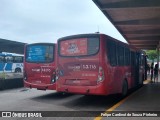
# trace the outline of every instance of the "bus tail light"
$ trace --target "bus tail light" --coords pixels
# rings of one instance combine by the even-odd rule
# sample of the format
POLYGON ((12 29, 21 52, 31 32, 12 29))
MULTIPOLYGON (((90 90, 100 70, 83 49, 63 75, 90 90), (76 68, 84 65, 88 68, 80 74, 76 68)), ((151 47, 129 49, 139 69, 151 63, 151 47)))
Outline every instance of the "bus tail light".
POLYGON ((51 82, 54 83, 56 82, 56 71, 54 71, 51 78, 51 82))
POLYGON ((102 67, 99 67, 99 71, 98 76, 97 84, 103 81, 104 79, 104 71, 102 67))
POLYGON ((57 68, 56 73, 56 80, 57 80, 62 76, 64 76, 64 71, 57 68))
POLYGON ((59 69, 57 67, 56 72, 56 78, 55 76, 56 82, 59 78, 59 69))
POLYGON ((55 83, 56 81, 56 79, 54 78, 56 78, 55 75, 56 74, 53 74, 51 80, 52 83, 55 83))
POLYGON ((24 72, 24 79, 26 82, 27 78, 27 74, 25 70, 24 72))

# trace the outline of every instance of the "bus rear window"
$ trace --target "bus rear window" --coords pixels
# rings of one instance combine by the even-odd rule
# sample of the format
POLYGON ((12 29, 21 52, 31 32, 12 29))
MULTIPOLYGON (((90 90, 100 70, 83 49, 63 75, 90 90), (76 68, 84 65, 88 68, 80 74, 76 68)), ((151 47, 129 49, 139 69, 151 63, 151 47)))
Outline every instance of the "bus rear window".
POLYGON ((76 38, 78 39, 64 40, 60 41, 60 45, 59 43, 60 47, 59 47, 60 52, 59 52, 61 56, 81 56, 92 55, 97 53, 99 49, 99 38, 76 38))
POLYGON ((46 63, 51 62, 54 60, 54 46, 50 45, 28 45, 26 49, 26 61, 29 62, 34 62, 38 63, 38 62, 42 63, 46 63))

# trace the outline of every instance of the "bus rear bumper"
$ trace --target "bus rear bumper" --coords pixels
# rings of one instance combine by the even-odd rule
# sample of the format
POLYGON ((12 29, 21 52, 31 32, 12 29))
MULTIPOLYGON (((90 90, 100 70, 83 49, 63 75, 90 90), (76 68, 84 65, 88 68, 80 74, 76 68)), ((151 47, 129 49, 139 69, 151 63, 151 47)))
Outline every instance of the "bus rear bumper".
POLYGON ((31 88, 37 88, 39 90, 56 90, 56 83, 50 84, 38 84, 30 83, 26 81, 24 81, 24 87, 31 88))
POLYGON ((104 89, 103 85, 89 86, 76 86, 62 85, 57 85, 57 91, 60 92, 73 93, 77 94, 92 95, 108 95, 108 92, 104 89))

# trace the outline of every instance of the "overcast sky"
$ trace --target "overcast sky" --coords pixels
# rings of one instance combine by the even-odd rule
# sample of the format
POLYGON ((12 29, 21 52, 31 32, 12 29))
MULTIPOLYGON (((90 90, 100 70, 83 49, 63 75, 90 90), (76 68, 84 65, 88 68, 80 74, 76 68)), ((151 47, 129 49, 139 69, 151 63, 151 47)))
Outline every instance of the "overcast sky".
POLYGON ((0 0, 0 38, 29 43, 43 42, 47 42, 56 43, 58 38, 59 38, 70 35, 86 33, 93 33, 97 32, 99 27, 100 34, 101 33, 103 33, 111 36, 122 41, 126 41, 124 39, 114 27, 93 2, 92 0, 0 0))

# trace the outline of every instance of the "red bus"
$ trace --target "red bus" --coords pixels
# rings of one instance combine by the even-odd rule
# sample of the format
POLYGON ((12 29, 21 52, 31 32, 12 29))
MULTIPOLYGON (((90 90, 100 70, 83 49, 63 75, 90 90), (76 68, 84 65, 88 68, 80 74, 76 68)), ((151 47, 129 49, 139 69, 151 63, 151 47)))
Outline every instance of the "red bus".
POLYGON ((39 90, 48 90, 46 89, 55 90, 56 88, 56 70, 55 72, 56 66, 56 45, 52 43, 36 43, 34 44, 28 44, 25 46, 24 67, 24 86, 30 88, 36 88, 39 90))
POLYGON ((58 53, 57 62, 58 70, 57 91, 62 92, 66 92, 80 94, 85 94, 106 95, 120 93, 125 96, 130 88, 134 88, 143 84, 144 77, 145 71, 144 73, 145 63, 145 56, 141 52, 134 48, 126 44, 106 35, 102 34, 79 34, 81 35, 76 35, 64 37, 58 40, 58 53))

